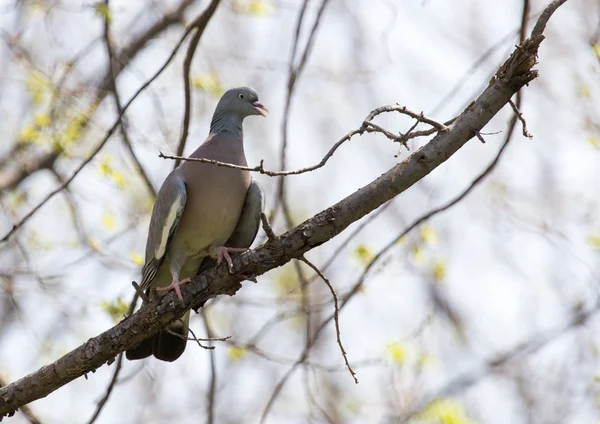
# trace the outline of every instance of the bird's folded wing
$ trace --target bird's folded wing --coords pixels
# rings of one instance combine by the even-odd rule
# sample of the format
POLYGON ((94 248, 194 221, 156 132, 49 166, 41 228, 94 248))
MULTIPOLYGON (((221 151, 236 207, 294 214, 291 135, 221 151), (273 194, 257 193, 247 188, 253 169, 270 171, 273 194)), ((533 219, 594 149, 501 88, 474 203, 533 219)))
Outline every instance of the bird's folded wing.
POLYGON ((226 247, 249 248, 254 240, 260 226, 261 218, 261 214, 264 208, 264 191, 258 182, 253 180, 247 191, 241 214, 235 229, 226 244, 226 247))
POLYGON ((178 226, 185 207, 187 197, 186 184, 178 170, 175 170, 168 176, 158 192, 152 212, 149 231, 146 248, 145 264, 142 270, 142 281, 141 288, 145 290, 149 289, 165 257, 169 243, 178 226))

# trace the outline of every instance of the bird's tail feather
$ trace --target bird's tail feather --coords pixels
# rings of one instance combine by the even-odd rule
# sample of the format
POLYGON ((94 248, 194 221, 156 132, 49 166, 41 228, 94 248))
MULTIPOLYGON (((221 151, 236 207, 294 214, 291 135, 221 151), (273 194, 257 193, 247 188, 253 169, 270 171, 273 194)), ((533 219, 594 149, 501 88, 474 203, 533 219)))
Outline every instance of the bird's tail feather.
POLYGON ((187 342, 190 314, 189 310, 182 318, 169 325, 166 330, 162 331, 153 337, 152 353, 157 359, 165 361, 172 362, 179 358, 183 353, 186 347, 187 342))

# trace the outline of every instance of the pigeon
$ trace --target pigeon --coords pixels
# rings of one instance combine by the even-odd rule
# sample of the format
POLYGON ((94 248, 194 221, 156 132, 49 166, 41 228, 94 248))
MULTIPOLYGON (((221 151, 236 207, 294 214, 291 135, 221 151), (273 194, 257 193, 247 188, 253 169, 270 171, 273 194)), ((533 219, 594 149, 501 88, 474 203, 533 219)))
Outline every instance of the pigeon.
MULTIPOLYGON (((241 253, 247 250, 256 236, 264 206, 264 195, 261 187, 251 176, 249 171, 193 161, 185 161, 169 174, 158 192, 151 216, 143 269, 141 287, 146 293, 152 295, 151 288, 161 293, 173 290, 183 303, 180 286, 188 282, 200 272, 215 264, 220 264, 224 260, 232 270, 231 253, 241 253)), ((189 157, 207 159, 247 167, 243 142, 243 119, 256 114, 265 117, 268 111, 259 101, 257 92, 249 87, 232 88, 225 92, 218 103, 211 122, 210 131, 206 141, 189 157)), ((126 357, 131 360, 140 359, 153 355, 160 360, 172 362, 182 355, 186 347, 190 314, 189 310, 182 318, 172 323, 165 329, 126 352, 126 357)))

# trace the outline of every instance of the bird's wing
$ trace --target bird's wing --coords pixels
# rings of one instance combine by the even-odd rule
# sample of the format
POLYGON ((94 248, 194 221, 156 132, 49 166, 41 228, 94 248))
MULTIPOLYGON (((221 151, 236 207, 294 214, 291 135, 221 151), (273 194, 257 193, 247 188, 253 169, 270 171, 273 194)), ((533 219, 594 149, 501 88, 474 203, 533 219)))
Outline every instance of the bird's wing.
POLYGON ((247 191, 242 211, 235 229, 226 244, 226 247, 249 248, 256 237, 261 221, 261 215, 264 209, 264 191, 257 181, 253 180, 247 191))
POLYGON ((151 288, 152 281, 154 280, 164 259, 170 242, 177 229, 186 204, 187 197, 186 184, 182 176, 178 170, 174 170, 165 180, 158 193, 152 212, 146 248, 145 264, 142 270, 142 279, 141 288, 144 290, 151 288))

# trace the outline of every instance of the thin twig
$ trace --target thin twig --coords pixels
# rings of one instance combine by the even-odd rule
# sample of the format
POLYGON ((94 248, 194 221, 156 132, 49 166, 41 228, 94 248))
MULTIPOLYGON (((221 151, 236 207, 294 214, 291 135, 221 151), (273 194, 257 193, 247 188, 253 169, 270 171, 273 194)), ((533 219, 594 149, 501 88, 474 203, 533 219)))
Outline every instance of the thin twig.
MULTIPOLYGON (((207 411, 208 409, 207 418, 207 424, 214 424, 215 420, 216 388, 217 373, 215 359, 215 353, 210 351, 210 361, 211 377, 209 387, 208 396, 207 411)), ((206 334, 210 337, 213 335, 212 330, 209 324, 208 319, 205 308, 202 308, 201 312, 202 319, 204 323, 206 334)))
MULTIPOLYGON (((113 375, 106 389, 105 395, 103 397, 98 403, 97 407, 94 413, 88 422, 88 424, 93 424, 99 416, 101 412, 106 404, 112 393, 114 388, 119 382, 118 378, 122 369, 123 353, 120 353, 118 357, 113 375)), ((128 316, 132 315, 137 303, 138 298, 138 294, 135 294, 130 304, 128 312, 128 316)))
MULTIPOLYGON (((110 35, 110 14, 106 13, 104 20, 104 40, 108 58, 108 71, 110 91, 112 92, 118 115, 122 117, 119 123, 123 141, 136 167, 153 199, 156 197, 156 191, 142 165, 134 151, 126 126, 126 117, 121 101, 117 86, 117 80, 118 65, 116 63, 110 35)), ((104 3, 108 11, 110 0, 105 0, 104 3)))
MULTIPOLYGON (((220 2, 220 0, 213 0, 206 10, 201 19, 195 21, 191 26, 196 30, 189 44, 183 68, 184 92, 184 98, 185 102, 184 115, 181 134, 177 149, 177 156, 182 156, 188 136, 192 109, 190 74, 192 61, 202 34, 220 2)), ((179 165, 180 160, 175 160, 174 168, 179 165)))
POLYGON ((263 229, 265 232, 269 240, 273 240, 277 237, 276 236, 271 227, 265 214, 261 212, 261 220, 263 229))
POLYGON ((440 123, 429 117, 425 116, 423 112, 418 113, 410 110, 404 106, 398 104, 393 105, 389 105, 380 107, 373 110, 369 115, 365 121, 370 121, 378 115, 382 113, 389 112, 398 112, 405 115, 417 120, 417 121, 425 123, 433 127, 439 131, 448 131, 449 129, 446 124, 440 123))
POLYGON ((184 161, 205 163, 217 166, 253 172, 257 172, 261 174, 274 177, 279 176, 298 175, 313 171, 323 167, 334 154, 340 146, 351 139, 354 135, 361 135, 365 132, 375 132, 382 133, 391 140, 404 142, 409 139, 422 136, 427 136, 443 130, 446 131, 449 125, 453 120, 447 122, 443 124, 437 123, 433 125, 429 122, 436 122, 428 118, 423 121, 420 115, 410 111, 402 106, 384 106, 371 111, 360 128, 349 132, 334 144, 321 160, 319 163, 308 167, 291 170, 273 171, 265 169, 264 164, 264 160, 261 160, 259 165, 252 167, 233 164, 205 158, 195 158, 169 155, 159 152, 159 157, 165 159, 170 159, 178 161, 184 161), (409 132, 403 135, 396 135, 378 125, 371 122, 374 117, 382 113, 396 111, 412 116, 416 114, 418 120, 417 123, 422 121, 435 127, 427 131, 409 132))
MULTIPOLYGON (((217 337, 201 338, 197 337, 194 331, 190 328, 188 328, 188 332, 191 334, 191 338, 178 333, 168 328, 165 331, 170 334, 179 338, 183 340, 191 341, 195 341, 198 345, 204 349, 208 350, 212 350, 216 347, 212 346, 205 346, 201 344, 202 341, 206 341, 211 342, 216 341, 220 341, 224 342, 231 338, 231 336, 221 337, 217 337)), ((177 321, 184 325, 183 321, 180 317, 177 321)))
POLYGON ((132 286, 133 286, 136 293, 143 301, 144 302, 149 302, 150 300, 148 297, 137 283, 138 282, 132 281, 132 286))
POLYGON ((532 39, 541 35, 544 31, 547 23, 550 18, 557 9, 568 0, 554 0, 547 6, 546 6, 544 10, 538 19, 531 34, 530 38, 532 39))
POLYGON ((192 338, 188 338, 188 340, 201 341, 213 342, 218 341, 224 342, 230 339, 231 337, 232 336, 218 337, 210 337, 202 338, 196 337, 196 336, 193 331, 189 330, 191 331, 193 337, 192 338))
POLYGON ((328 152, 318 164, 307 167, 294 170, 276 171, 271 171, 264 168, 264 161, 261 160, 260 164, 254 167, 250 167, 237 165, 204 158, 193 158, 177 156, 166 155, 159 151, 159 157, 165 159, 183 160, 186 161, 212 164, 218 166, 255 172, 269 176, 278 176, 297 175, 313 171, 324 166, 342 144, 347 141, 355 135, 361 133, 361 130, 356 130, 350 132, 337 142, 328 152))
POLYGON ((334 302, 334 319, 336 334, 337 342, 342 354, 345 363, 347 368, 350 373, 356 384, 358 384, 358 380, 354 371, 349 363, 346 352, 343 346, 341 339, 341 334, 339 324, 339 310, 338 297, 334 288, 331 283, 317 267, 309 261, 303 256, 298 259, 303 262, 313 269, 326 284, 331 292, 334 302))
POLYGON ((192 338, 188 338, 188 340, 194 340, 201 347, 207 350, 213 350, 216 348, 213 345, 205 346, 200 342, 202 341, 212 341, 216 340, 225 341, 229 338, 229 336, 224 338, 216 339, 218 338, 201 339, 197 338, 195 334, 191 328, 188 328, 189 333, 192 334, 192 338))
MULTIPOLYGON (((291 105, 297 82, 303 71, 314 44, 317 31, 319 27, 325 10, 330 0, 322 0, 321 4, 318 10, 305 47, 297 66, 294 65, 296 55, 298 48, 301 31, 306 9, 310 1, 304 0, 303 4, 299 13, 294 39, 289 61, 289 73, 286 99, 282 121, 282 144, 280 150, 280 170, 284 170, 287 164, 288 128, 291 105)), ((274 216, 281 205, 287 226, 291 227, 292 216, 287 203, 285 193, 286 182, 284 178, 280 178, 278 182, 277 195, 277 201, 275 205, 273 214, 274 216)))
POLYGON ((527 127, 526 121, 524 117, 520 111, 518 106, 511 100, 509 100, 509 103, 522 125, 522 132, 523 136, 531 139, 533 136, 532 134, 528 132, 527 127))
POLYGON ((100 415, 112 392, 117 382, 122 366, 123 357, 123 353, 120 353, 116 362, 116 366, 111 379, 105 393, 103 397, 98 403, 97 407, 94 413, 88 422, 88 424, 93 424, 100 415))

